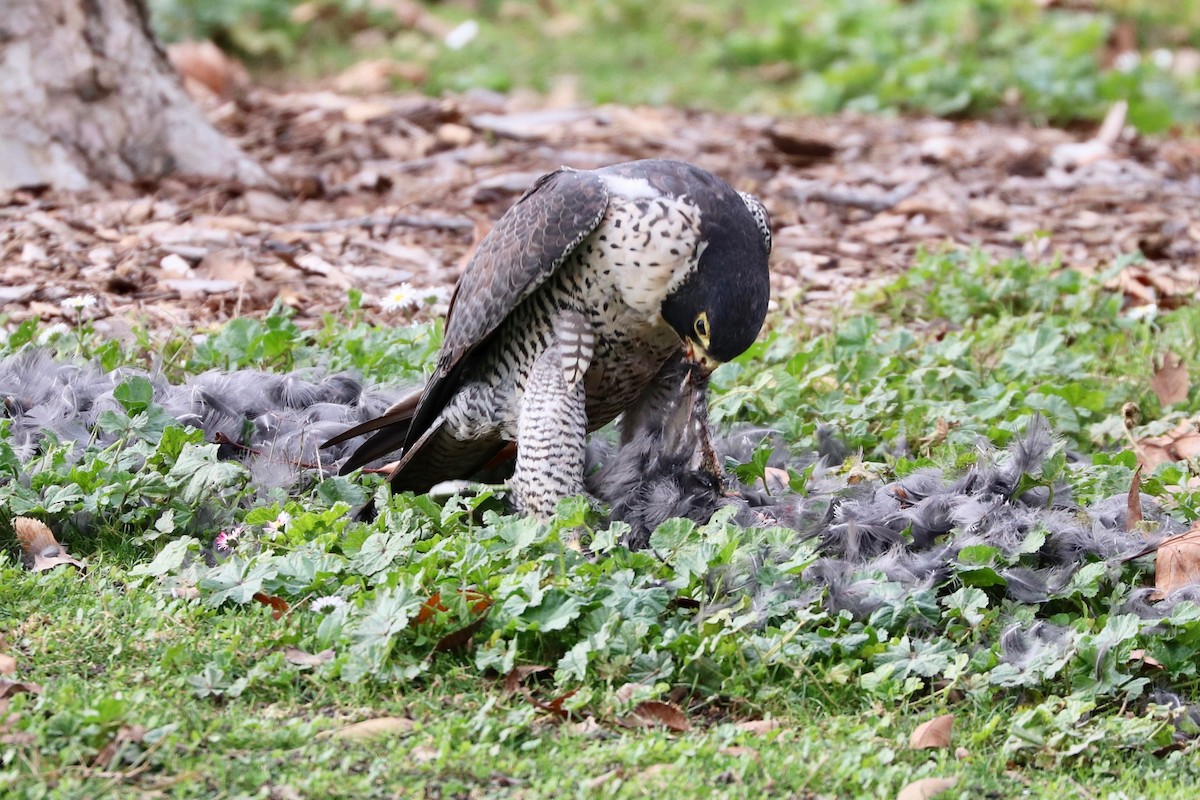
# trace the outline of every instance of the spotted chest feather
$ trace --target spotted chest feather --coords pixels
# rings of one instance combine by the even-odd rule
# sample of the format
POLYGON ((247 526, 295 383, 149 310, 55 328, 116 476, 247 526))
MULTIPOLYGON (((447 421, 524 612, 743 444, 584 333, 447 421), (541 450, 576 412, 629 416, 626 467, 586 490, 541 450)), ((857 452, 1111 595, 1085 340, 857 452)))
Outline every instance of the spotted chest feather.
POLYGON ((592 430, 607 423, 636 398, 679 344, 677 338, 663 322, 659 310, 664 297, 694 266, 701 250, 698 213, 687 199, 657 197, 613 200, 596 230, 577 247, 550 280, 515 309, 477 363, 476 380, 487 383, 487 392, 466 390, 447 412, 448 418, 463 420, 464 436, 494 431, 507 438, 514 437, 520 399, 540 354, 549 346, 560 346, 565 380, 571 386, 582 377, 586 385, 588 428, 592 430), (587 324, 562 325, 561 319, 566 311, 587 324))

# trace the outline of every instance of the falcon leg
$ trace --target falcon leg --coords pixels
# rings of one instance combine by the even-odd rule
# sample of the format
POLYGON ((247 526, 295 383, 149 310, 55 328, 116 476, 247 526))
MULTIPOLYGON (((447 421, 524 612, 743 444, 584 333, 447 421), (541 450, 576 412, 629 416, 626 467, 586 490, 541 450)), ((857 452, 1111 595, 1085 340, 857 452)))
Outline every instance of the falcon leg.
POLYGON ((540 355, 527 382, 520 406, 517 429, 517 450, 516 468, 511 483, 518 505, 524 511, 542 518, 552 516, 559 500, 570 495, 583 493, 583 473, 587 423, 584 375, 591 360, 594 342, 594 333, 585 317, 577 311, 563 311, 555 321, 555 342, 540 355))

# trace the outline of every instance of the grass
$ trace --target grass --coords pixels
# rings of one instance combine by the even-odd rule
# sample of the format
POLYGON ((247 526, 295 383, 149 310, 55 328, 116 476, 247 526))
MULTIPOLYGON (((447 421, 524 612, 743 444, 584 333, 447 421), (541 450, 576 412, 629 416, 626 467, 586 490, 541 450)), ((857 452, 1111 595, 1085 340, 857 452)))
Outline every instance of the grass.
POLYGON ((329 74, 364 58, 385 58, 407 65, 417 83, 396 86, 434 93, 482 88, 506 92, 520 87, 547 93, 566 78, 576 84, 581 101, 663 104, 782 114, 828 113, 843 109, 891 113, 918 112, 952 116, 1015 114, 1040 122, 1066 123, 1100 119, 1114 100, 1129 100, 1129 121, 1147 133, 1200 122, 1200 78, 1187 63, 1187 48, 1200 47, 1200 4, 1193 0, 1110 0, 1085 7, 1046 7, 1035 0, 924 0, 825 0, 800 4, 776 0, 661 3, 644 0, 423 4, 428 15, 447 27, 472 19, 479 34, 458 50, 381 12, 367 12, 358 0, 333 0, 304 6, 323 10, 295 17, 287 0, 222 0, 216 3, 158 0, 152 4, 160 34, 169 39, 209 35, 285 80, 329 74), (1110 41, 1130 39, 1136 53, 1118 61, 1110 41))
POLYGON ((395 685, 345 684, 282 662, 281 649, 302 636, 304 625, 297 615, 276 622, 264 605, 212 611, 197 603, 166 599, 128 586, 126 570, 100 559, 84 579, 68 571, 32 577, 9 564, 0 573, 6 637, 36 657, 21 677, 46 684, 43 696, 18 695, 9 710, 20 714, 33 745, 7 746, 1 777, 11 797, 132 797, 160 792, 173 797, 254 797, 288 786, 303 796, 591 796, 583 783, 596 781, 595 794, 618 797, 789 796, 806 792, 829 796, 893 796, 907 781, 931 775, 956 776, 962 797, 1081 794, 1080 787, 1103 788, 1107 797, 1190 797, 1200 773, 1194 754, 1174 753, 1159 759, 1136 745, 1163 720, 1104 719, 1081 726, 1106 734, 1089 749, 1088 756, 1013 767, 1003 744, 1017 704, 1011 700, 955 706, 955 743, 970 752, 959 759, 950 751, 911 751, 905 745, 914 725, 946 708, 930 698, 891 703, 871 701, 852 689, 829 686, 827 697, 805 698, 794 686, 762 702, 744 701, 779 724, 766 734, 742 730, 729 710, 714 704, 710 720, 688 734, 620 729, 594 731, 550 723, 521 695, 506 695, 498 684, 453 658, 441 658, 426 681, 395 685), (350 722, 384 715, 412 719, 412 729, 361 742, 320 737, 350 722), (250 678, 238 696, 198 698, 189 678, 216 663, 250 678), (137 725, 144 729, 138 741, 106 750, 122 730, 137 725))
MULTIPOLYGON (((1154 684, 1194 699, 1200 689, 1200 608, 1185 602, 1156 627, 1116 610, 1146 578, 1146 563, 1085 567, 1062 593, 1042 606, 1019 604, 992 590, 977 563, 956 564, 949 584, 903 596, 869 619, 827 613, 817 600, 796 606, 790 585, 816 553, 783 531, 668 522, 653 535, 654 552, 628 552, 584 504, 569 501, 550 525, 495 515, 485 498, 439 505, 424 497, 386 498, 376 477, 315 482, 289 496, 256 494, 239 464, 217 461, 200 435, 162 420, 144 386, 128 381, 109 425, 123 437, 115 446, 87 445, 77 461, 52 444, 33 462, 21 464, 0 421, 0 518, 24 513, 50 522, 90 571, 25 572, 11 543, 0 554, 0 652, 17 658, 16 679, 41 684, 41 693, 14 693, 0 712, 0 786, 12 797, 263 797, 310 796, 893 796, 908 782, 931 775, 958 779, 947 797, 1026 796, 1191 797, 1200 774, 1196 745, 1172 746, 1173 725, 1164 709, 1144 701, 1154 684), (998 633, 1013 620, 1049 619, 1070 629, 1063 661, 1012 672, 999 663, 998 633), (917 724, 944 712, 955 715, 953 748, 910 751, 907 739, 917 724), (690 730, 631 729, 629 713, 648 700, 678 705, 690 730), (409 720, 369 740, 325 738, 350 723, 382 716, 409 720), (738 589, 755 554, 783 543, 790 556, 738 589), (377 524, 350 523, 345 511, 375 494, 385 508, 377 524), (211 566, 202 557, 219 531, 238 531, 231 554, 211 566), (543 665, 515 694, 501 680, 517 665, 543 665), (588 529, 591 558, 563 546, 565 533, 588 529), (332 656, 307 666, 288 660, 288 647, 332 656), (1129 659, 1139 649, 1164 665, 1148 674, 1129 659), (729 606, 698 620, 692 605, 715 600, 729 606)), ((867 297, 828 335, 797 330, 781 315, 755 350, 718 372, 714 413, 723 426, 736 420, 777 425, 799 452, 813 445, 817 420, 830 424, 861 455, 843 466, 891 477, 931 463, 956 469, 975 460, 979 435, 1002 444, 1039 412, 1088 460, 1029 480, 1065 479, 1083 503, 1128 489, 1134 460, 1124 449, 1121 406, 1136 401, 1153 428, 1176 421, 1148 389, 1150 359, 1168 347, 1184 355, 1195 375, 1200 312, 1193 308, 1131 316, 1097 278, 1025 261, 996 262, 970 252, 921 256, 906 277, 867 297), (890 447, 902 437, 913 452, 897 458, 890 447)), ((354 296, 344 317, 303 332, 282 313, 237 321, 199 341, 184 335, 123 350, 79 326, 44 342, 62 358, 84 354, 112 367, 161 353, 175 376, 237 367, 359 369, 381 382, 418 376, 438 342, 426 326, 375 329, 362 323, 354 296)), ((1142 485, 1180 520, 1200 512, 1185 464, 1160 466, 1142 485)), ((0 356, 36 342, 42 329, 33 322, 8 330, 0 356)))

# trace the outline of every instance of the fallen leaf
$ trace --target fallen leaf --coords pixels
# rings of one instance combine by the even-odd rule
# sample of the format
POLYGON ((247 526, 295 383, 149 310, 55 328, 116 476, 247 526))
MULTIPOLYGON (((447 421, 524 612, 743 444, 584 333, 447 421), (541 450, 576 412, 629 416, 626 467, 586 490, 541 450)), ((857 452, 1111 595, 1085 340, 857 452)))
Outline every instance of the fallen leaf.
POLYGON ((505 675, 503 686, 505 693, 510 694, 516 693, 520 688, 524 680, 531 675, 542 673, 550 670, 549 667, 542 665, 517 665, 505 675))
POLYGON ((1133 531, 1143 519, 1143 514, 1141 502, 1141 476, 1143 467, 1139 464, 1132 478, 1127 500, 1127 512, 1126 531, 1133 531))
POLYGON ((21 693, 38 694, 40 695, 43 691, 43 686, 34 683, 0 680, 0 699, 7 698, 21 693))
POLYGON ((954 714, 947 714, 936 717, 921 724, 913 732, 910 737, 909 747, 915 749, 938 748, 950 747, 952 735, 952 727, 954 720, 954 714))
POLYGON ((319 666, 333 660, 335 654, 332 648, 324 650, 318 653, 314 654, 309 653, 293 646, 287 646, 284 652, 286 661, 292 664, 302 666, 319 666))
POLYGON ((1165 407, 1186 400, 1188 396, 1189 388, 1188 368, 1179 356, 1168 351, 1158 365, 1150 382, 1150 386, 1158 398, 1161 405, 1165 407))
POLYGON ((1155 571, 1155 592, 1151 595, 1152 599, 1162 599, 1178 589, 1200 581, 1200 523, 1196 523, 1185 533, 1163 541, 1157 548, 1155 571))
POLYGON ((1192 459, 1200 455, 1200 435, 1189 421, 1184 421, 1173 430, 1161 436, 1145 438, 1135 441, 1135 450, 1139 463, 1150 470, 1161 464, 1192 459))
POLYGON ((619 703, 623 704, 632 700, 635 692, 646 685, 635 682, 627 682, 617 689, 614 695, 614 699, 619 703))
POLYGON ((289 604, 283 599, 277 596, 269 595, 261 592, 257 592, 252 596, 255 601, 271 607, 273 619, 278 620, 289 610, 289 604))
POLYGON ((533 697, 529 698, 531 704, 541 709, 551 712, 558 716, 565 718, 570 713, 562 707, 566 700, 576 694, 580 690, 577 688, 569 691, 555 698, 548 702, 544 702, 533 697))
POLYGON ((24 555, 23 562, 30 571, 41 572, 63 564, 69 564, 83 570, 85 565, 71 557, 55 538, 50 528, 40 520, 24 517, 15 517, 13 521, 13 526, 24 555))
POLYGON ((196 95, 196 84, 222 100, 230 100, 249 80, 248 74, 242 65, 228 56, 209 40, 179 42, 167 45, 166 49, 169 60, 182 77, 191 94, 196 95))
POLYGON ((460 629, 447 634, 438 640, 432 652, 443 652, 461 650, 466 648, 474 634, 481 628, 488 616, 486 612, 466 626, 460 629))
MULTIPOLYGON (((442 602, 440 592, 435 592, 423 603, 414 620, 414 624, 425 624, 439 612, 445 612, 449 610, 442 602)), ((489 609, 492 603, 491 598, 484 594, 475 590, 462 589, 457 592, 469 602, 472 613, 481 614, 489 609)))
POLYGON ((750 720, 737 723, 734 726, 740 731, 756 734, 763 734, 782 727, 784 723, 777 719, 772 719, 768 720, 750 720))
POLYGON ((124 725, 119 728, 115 735, 97 754, 92 763, 102 768, 108 768, 116 757, 120 754, 126 744, 135 743, 141 743, 144 739, 146 731, 145 727, 141 725, 124 725))
POLYGON ((897 795, 897 800, 927 800, 953 787, 958 780, 954 778, 941 778, 931 777, 917 780, 904 787, 897 795))
POLYGON ((580 787, 587 791, 593 791, 621 774, 618 769, 613 769, 596 776, 582 781, 580 787))
POLYGON ((413 748, 409 752, 410 759, 417 763, 427 763, 436 759, 439 751, 435 748, 427 745, 418 745, 413 748))
MULTIPOLYGON (((222 249, 209 252, 200 261, 193 273, 196 278, 214 281, 226 281, 238 284, 254 281, 256 277, 256 269, 254 263, 241 255, 237 249, 222 249)), ((260 212, 257 216, 264 216, 260 212)))
POLYGON ((448 610, 441 602, 440 593, 434 593, 423 603, 414 620, 415 624, 424 624, 434 617, 437 612, 444 612, 448 610))
POLYGON ((603 729, 594 717, 588 716, 578 722, 570 723, 567 726, 568 731, 573 735, 590 737, 594 738, 601 733, 603 729))
POLYGON ((333 739, 361 740, 389 734, 404 734, 412 731, 415 725, 414 721, 408 718, 403 718, 387 716, 362 721, 344 726, 340 729, 329 731, 323 731, 317 734, 316 738, 320 739, 335 738, 333 739))
POLYGON ((971 754, 969 750, 964 747, 960 746, 955 749, 955 758, 959 760, 963 760, 969 758, 971 754))
POLYGON ((692 728, 681 709, 672 704, 659 701, 644 701, 634 708, 631 713, 618 720, 619 724, 632 728, 643 727, 647 728, 661 726, 676 732, 686 732, 692 728))
POLYGON ((660 763, 650 765, 639 772, 638 776, 643 779, 651 779, 659 776, 673 769, 673 764, 660 763))
POLYGON ((0 735, 0 745, 23 747, 31 746, 37 743, 39 737, 36 733, 28 731, 17 731, 0 735))
POLYGON ((0 654, 0 675, 6 675, 13 674, 16 670, 16 660, 11 656, 4 654, 0 654))
POLYGON ((1128 660, 1131 662, 1140 662, 1149 668, 1161 670, 1166 668, 1154 658, 1146 653, 1144 649, 1136 649, 1129 652, 1128 660))

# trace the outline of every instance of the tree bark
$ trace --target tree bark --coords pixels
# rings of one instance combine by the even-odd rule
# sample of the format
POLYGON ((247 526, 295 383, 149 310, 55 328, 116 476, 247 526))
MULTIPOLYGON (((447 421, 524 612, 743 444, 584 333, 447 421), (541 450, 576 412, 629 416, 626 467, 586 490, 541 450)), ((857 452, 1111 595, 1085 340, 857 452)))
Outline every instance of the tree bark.
POLYGON ((75 191, 100 183, 155 180, 171 173, 194 174, 256 184, 269 183, 266 173, 239 148, 216 131, 190 99, 150 30, 145 0, 0 0, 0 190, 39 185, 75 191))

